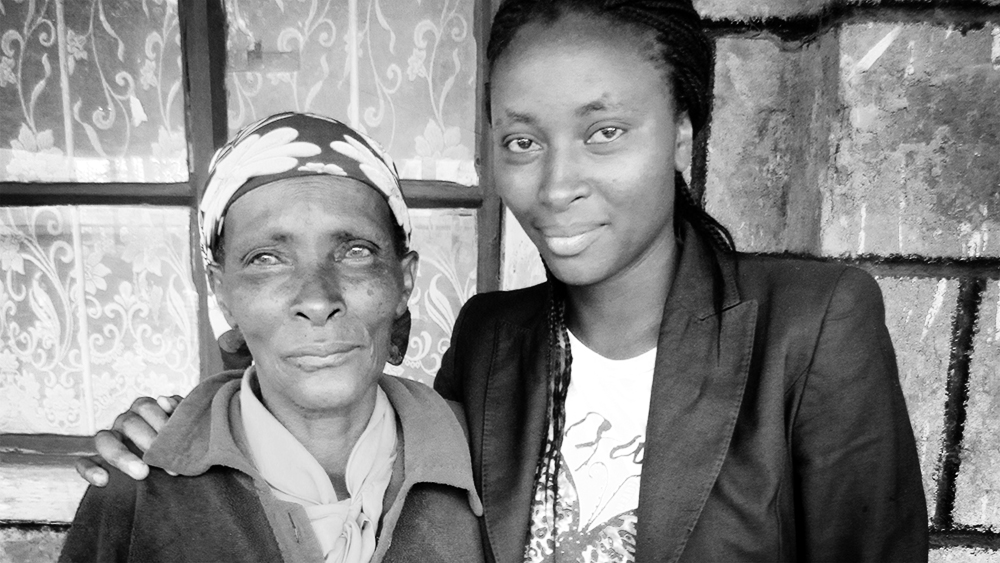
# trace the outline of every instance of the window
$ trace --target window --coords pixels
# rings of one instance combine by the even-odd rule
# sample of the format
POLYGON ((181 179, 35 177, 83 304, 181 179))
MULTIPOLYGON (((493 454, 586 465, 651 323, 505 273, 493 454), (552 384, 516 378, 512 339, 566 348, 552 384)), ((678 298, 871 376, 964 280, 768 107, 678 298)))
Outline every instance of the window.
POLYGON ((243 125, 280 110, 310 111, 334 116, 363 130, 385 145, 397 164, 414 221, 414 247, 423 257, 411 307, 414 319, 408 354, 398 373, 431 384, 460 306, 473 292, 499 288, 500 205, 480 184, 476 163, 488 148, 481 135, 482 54, 476 43, 488 26, 482 7, 471 0, 436 0, 404 5, 376 0, 212 0, 206 3, 195 0, 58 0, 46 3, 5 3, 0 33, 0 311, 0 478, 19 483, 19 491, 0 492, 0 520, 69 522, 84 485, 71 470, 72 458, 91 447, 89 437, 141 394, 183 393, 220 367, 214 335, 222 329, 212 313, 200 261, 194 211, 212 150, 243 125))

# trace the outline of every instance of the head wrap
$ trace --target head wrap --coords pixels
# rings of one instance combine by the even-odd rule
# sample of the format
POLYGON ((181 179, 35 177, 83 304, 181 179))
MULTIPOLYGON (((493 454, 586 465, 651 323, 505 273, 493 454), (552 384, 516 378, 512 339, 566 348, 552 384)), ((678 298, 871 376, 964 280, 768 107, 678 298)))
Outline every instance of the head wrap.
POLYGON ((230 205, 241 196, 256 188, 282 179, 303 176, 329 175, 353 178, 377 190, 386 200, 397 224, 402 228, 408 245, 410 240, 411 226, 394 164, 391 159, 373 139, 334 119, 312 114, 286 112, 267 117, 244 128, 216 152, 210 164, 209 179, 199 207, 199 216, 204 259, 208 264, 216 261, 213 250, 222 234, 224 219, 230 205))

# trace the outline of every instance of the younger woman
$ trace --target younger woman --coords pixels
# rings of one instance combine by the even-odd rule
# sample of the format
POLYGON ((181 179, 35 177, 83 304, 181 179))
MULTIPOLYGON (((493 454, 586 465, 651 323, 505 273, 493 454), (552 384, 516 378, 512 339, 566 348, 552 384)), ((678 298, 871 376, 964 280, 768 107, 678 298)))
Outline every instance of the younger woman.
MULTIPOLYGON (((495 186, 540 252, 549 274, 548 282, 528 289, 476 296, 462 309, 434 388, 465 406, 476 485, 484 504, 483 532, 486 555, 496 561, 919 561, 927 559, 927 516, 914 440, 899 383, 878 285, 865 273, 841 265, 745 255, 734 252, 729 234, 697 205, 680 174, 690 165, 693 142, 703 132, 709 116, 712 50, 689 0, 510 0, 502 5, 494 21, 488 51, 495 186)), ((118 424, 142 439, 149 434, 134 413, 118 424)))

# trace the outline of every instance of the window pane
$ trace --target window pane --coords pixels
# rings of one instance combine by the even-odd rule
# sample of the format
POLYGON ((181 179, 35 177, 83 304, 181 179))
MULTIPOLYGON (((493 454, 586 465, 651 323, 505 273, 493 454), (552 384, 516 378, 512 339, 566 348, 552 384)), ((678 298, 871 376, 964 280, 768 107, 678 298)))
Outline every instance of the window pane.
POLYGON ((388 366, 388 372, 431 384, 441 362, 441 356, 448 348, 453 327, 461 306, 475 293, 477 264, 476 222, 475 209, 417 209, 410 212, 414 228, 412 246, 420 255, 417 283, 410 300, 412 323, 408 349, 402 367, 388 366))
POLYGON ((187 181, 187 156, 178 18, 176 0, 56 0, 48 2, 4 2, 0 25, 0 181, 157 182, 187 181))
POLYGON ((197 297, 190 270, 189 231, 190 211, 186 208, 144 207, 66 207, 0 208, 0 432, 88 435, 107 425, 139 395, 184 394, 198 382, 197 297))
POLYGON ((370 134, 390 152, 403 178, 454 181, 470 185, 478 182, 474 168, 475 136, 476 47, 472 33, 474 0, 315 0, 308 2, 225 0, 229 17, 229 70, 227 79, 230 131, 278 111, 308 111, 336 117, 370 134))

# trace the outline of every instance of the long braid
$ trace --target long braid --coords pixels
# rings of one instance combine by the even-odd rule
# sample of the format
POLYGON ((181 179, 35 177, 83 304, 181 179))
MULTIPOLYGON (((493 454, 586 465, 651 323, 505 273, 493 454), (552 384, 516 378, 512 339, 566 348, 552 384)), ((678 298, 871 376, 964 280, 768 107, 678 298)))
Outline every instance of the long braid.
POLYGON ((550 278, 549 289, 549 304, 547 316, 548 331, 547 362, 547 396, 546 421, 547 435, 542 448, 542 454, 536 469, 536 482, 552 483, 553 498, 558 498, 558 475, 561 462, 560 454, 565 430, 565 404, 571 378, 572 354, 567 325, 565 319, 565 298, 563 284, 550 278))

